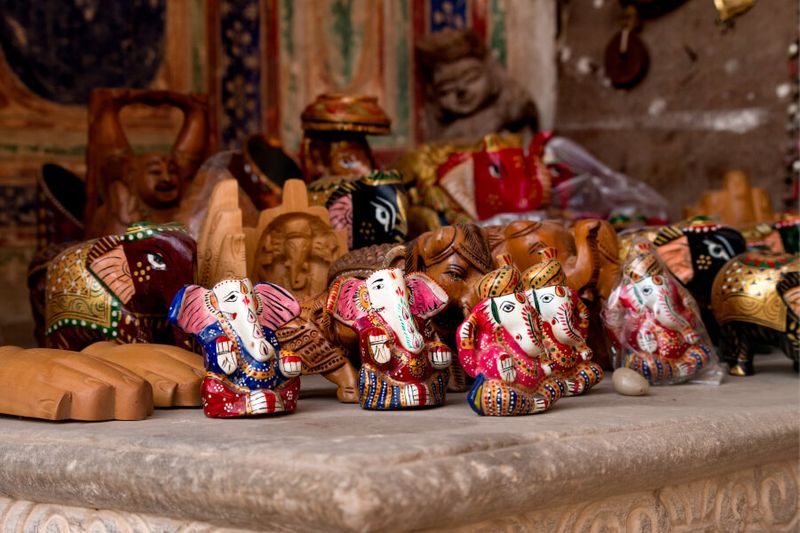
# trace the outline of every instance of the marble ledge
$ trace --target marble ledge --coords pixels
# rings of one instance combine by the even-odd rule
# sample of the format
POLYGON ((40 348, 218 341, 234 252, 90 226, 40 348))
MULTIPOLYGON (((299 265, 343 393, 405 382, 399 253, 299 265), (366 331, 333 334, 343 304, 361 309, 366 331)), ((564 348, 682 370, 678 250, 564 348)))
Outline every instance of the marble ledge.
POLYGON ((674 531, 748 523, 757 530, 794 531, 799 527, 800 383, 787 358, 774 355, 757 359, 757 376, 728 379, 720 386, 690 385, 654 388, 648 397, 624 397, 615 393, 608 378, 586 397, 562 399, 550 413, 511 419, 479 418, 467 407, 464 394, 452 394, 443 408, 403 413, 376 413, 336 402, 332 389, 319 379, 306 380, 298 412, 286 417, 241 420, 209 420, 198 410, 160 410, 143 422, 51 423, 0 416, 0 530, 34 530, 52 522, 56 530, 211 531, 221 528, 288 531, 460 529, 502 528, 581 532, 599 524, 631 530, 674 531))

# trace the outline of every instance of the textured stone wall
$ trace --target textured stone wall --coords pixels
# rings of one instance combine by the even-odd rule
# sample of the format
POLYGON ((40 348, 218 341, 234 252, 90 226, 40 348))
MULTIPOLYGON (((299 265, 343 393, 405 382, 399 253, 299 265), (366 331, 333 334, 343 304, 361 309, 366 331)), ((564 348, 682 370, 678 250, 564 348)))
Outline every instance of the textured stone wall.
POLYGON ((619 29, 622 9, 618 0, 570 0, 562 3, 559 67, 560 71, 556 127, 563 134, 581 143, 611 167, 656 186, 673 203, 672 216, 680 216, 680 207, 695 200, 702 189, 719 187, 724 171, 733 168, 742 168, 756 185, 769 189, 776 208, 785 190, 784 156, 789 138, 786 132, 787 108, 792 99, 787 49, 798 32, 798 2, 791 0, 760 1, 726 30, 714 23, 717 15, 711 0, 690 0, 665 15, 645 22, 639 35, 650 51, 650 69, 644 81, 628 91, 612 88, 603 73, 603 55, 607 43, 619 29))

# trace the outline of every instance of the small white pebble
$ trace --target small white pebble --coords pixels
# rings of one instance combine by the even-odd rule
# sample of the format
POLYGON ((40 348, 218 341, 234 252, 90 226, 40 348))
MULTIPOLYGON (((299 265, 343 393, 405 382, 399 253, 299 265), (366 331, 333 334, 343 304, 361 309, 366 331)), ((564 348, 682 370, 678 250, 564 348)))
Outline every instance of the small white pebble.
POLYGON ((635 396, 648 395, 650 387, 648 382, 645 378, 635 371, 627 368, 618 368, 613 373, 612 380, 615 390, 622 395, 635 396))

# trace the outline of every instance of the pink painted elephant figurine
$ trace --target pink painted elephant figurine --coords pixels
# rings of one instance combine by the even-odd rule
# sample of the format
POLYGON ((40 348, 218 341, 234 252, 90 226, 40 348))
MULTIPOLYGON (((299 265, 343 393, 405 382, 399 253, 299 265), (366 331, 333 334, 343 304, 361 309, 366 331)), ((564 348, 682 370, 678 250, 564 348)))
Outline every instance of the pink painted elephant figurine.
POLYGON ((387 410, 440 405, 444 402, 448 376, 447 370, 451 362, 451 351, 445 344, 439 341, 426 321, 446 307, 448 298, 443 289, 426 275, 419 273, 403 274, 401 269, 385 269, 376 271, 365 280, 352 277, 339 278, 331 285, 325 311, 337 321, 355 331, 359 338, 359 348, 362 362, 358 382, 360 404, 364 409, 387 410))
POLYGON ((206 376, 202 384, 202 397, 204 412, 208 417, 237 417, 295 411, 299 394, 301 365, 300 358, 292 352, 281 350, 274 331, 300 314, 299 302, 287 291, 273 283, 260 283, 253 286, 248 278, 223 280, 209 290, 196 285, 186 286, 176 294, 169 312, 169 320, 196 338, 203 348, 205 358, 206 376))
POLYGON ((522 287, 519 270, 508 264, 486 274, 478 283, 477 291, 481 299, 460 327, 457 334, 458 355, 465 372, 476 379, 467 396, 470 407, 479 415, 496 416, 512 416, 538 413, 551 408, 556 400, 561 397, 564 385, 557 380, 548 377, 541 363, 544 350, 539 316, 527 299, 522 287))
POLYGON ((546 351, 541 362, 546 374, 553 376, 565 384, 565 396, 575 396, 587 392, 602 379, 604 374, 602 368, 591 360, 593 354, 587 343, 589 331, 589 310, 577 294, 567 284, 567 280, 561 264, 556 258, 557 252, 555 248, 545 248, 536 253, 541 261, 526 270, 522 275, 522 283, 529 301, 540 315, 543 335, 542 340, 546 351))
POLYGON ((691 295, 679 285, 661 261, 651 243, 645 239, 635 242, 624 266, 621 279, 612 292, 603 310, 606 329, 612 342, 615 367, 624 366, 635 370, 644 376, 652 384, 664 384, 687 381, 716 363, 716 354, 711 346, 696 303, 691 295))

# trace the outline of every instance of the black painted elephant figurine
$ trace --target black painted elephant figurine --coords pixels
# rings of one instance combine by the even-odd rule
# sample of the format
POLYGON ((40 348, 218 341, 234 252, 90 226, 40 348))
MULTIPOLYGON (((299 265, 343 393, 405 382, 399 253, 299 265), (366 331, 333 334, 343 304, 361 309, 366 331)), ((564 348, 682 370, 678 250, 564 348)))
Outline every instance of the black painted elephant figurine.
POLYGON ((167 315, 172 298, 183 286, 193 282, 196 263, 196 243, 178 224, 156 225, 148 223, 138 223, 130 225, 125 234, 108 236, 80 243, 65 250, 48 263, 45 294, 45 347, 79 350, 96 341, 107 340, 123 344, 136 342, 171 344, 189 348, 188 337, 168 324, 167 315))
POLYGON ((766 252, 747 252, 736 257, 727 263, 716 277, 712 289, 711 308, 721 328, 720 341, 720 356, 730 365, 730 374, 741 376, 754 374, 753 355, 757 344, 766 344, 778 347, 794 362, 794 369, 798 370, 798 358, 800 354, 800 327, 797 322, 800 311, 800 259, 795 255, 766 252))

